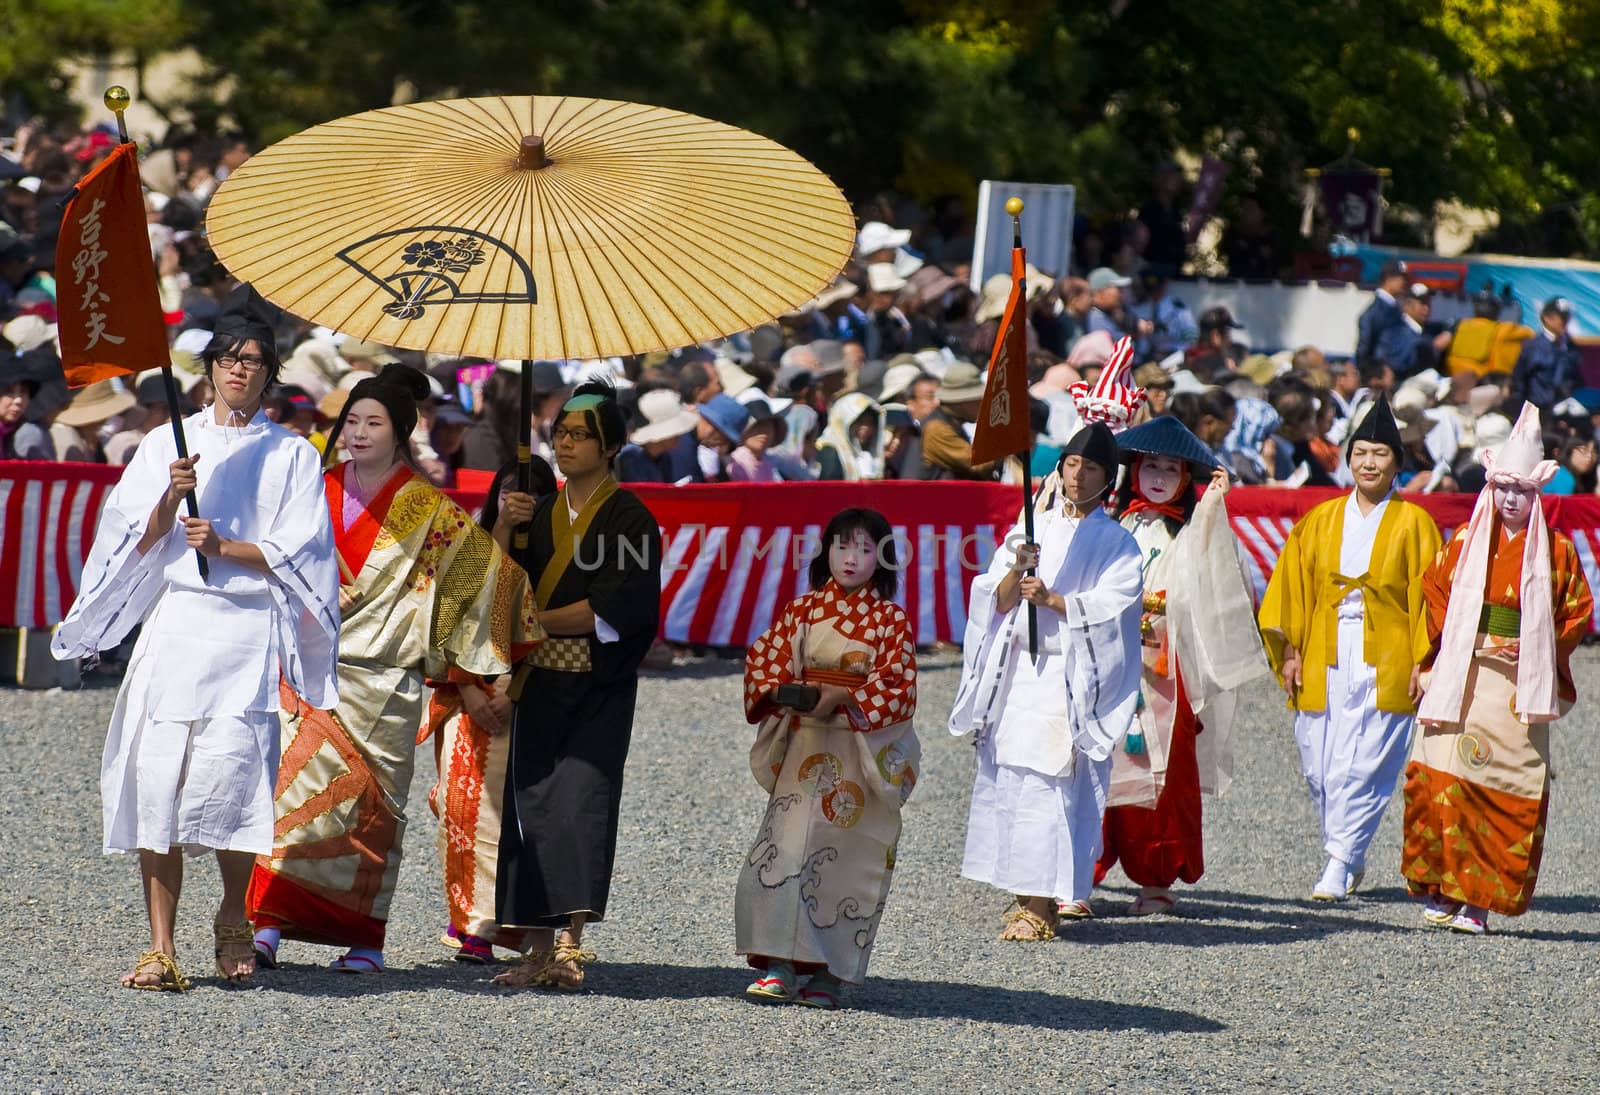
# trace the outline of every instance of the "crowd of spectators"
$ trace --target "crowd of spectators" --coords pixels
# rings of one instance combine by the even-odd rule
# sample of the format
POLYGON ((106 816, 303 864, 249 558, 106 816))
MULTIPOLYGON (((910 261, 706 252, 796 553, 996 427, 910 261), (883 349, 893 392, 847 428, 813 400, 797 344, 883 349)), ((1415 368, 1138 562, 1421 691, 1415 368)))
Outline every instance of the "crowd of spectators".
MULTIPOLYGON (((1432 322, 1431 295, 1399 262, 1385 268, 1371 307, 1361 318, 1355 358, 1331 358, 1311 345, 1262 355, 1224 307, 1191 313, 1173 276, 1185 260, 1178 171, 1163 164, 1148 203, 1120 226, 1111 255, 1104 234, 1087 231, 1077 255, 1094 266, 1064 274, 1028 268, 1027 331, 1034 474, 1047 470, 1079 421, 1070 389, 1078 380, 1093 384, 1121 336, 1135 340, 1135 382, 1149 393, 1141 415, 1172 414, 1184 422, 1244 483, 1280 486, 1349 484, 1339 442, 1362 404, 1380 394, 1390 397, 1407 443, 1403 490, 1474 490, 1482 481, 1482 454, 1503 441, 1524 399, 1543 410, 1550 456, 1564 467, 1554 492, 1596 490, 1595 393, 1581 387, 1567 301, 1551 299, 1530 326, 1505 318, 1499 297, 1479 297, 1474 316, 1448 328, 1432 322)), ((586 376, 603 371, 621 387, 633 422, 617 466, 623 481, 674 483, 889 479, 1017 480, 1019 461, 973 465, 969 444, 1010 283, 1003 273, 969 289, 971 236, 958 204, 937 203, 931 211, 879 200, 862 207, 855 255, 840 277, 806 305, 764 326, 712 344, 626 359, 532 363, 534 448, 548 459, 551 426, 567 391, 586 376)), ((104 130, 65 136, 23 128, 0 151, 0 458, 127 462, 142 435, 167 423, 169 411, 159 371, 71 392, 64 386, 55 341, 54 225, 63 196, 114 144, 104 130)), ((270 416, 321 445, 353 384, 392 361, 405 360, 431 375, 435 388, 412 440, 417 463, 437 484, 452 486, 464 468, 495 472, 515 458, 521 363, 461 360, 368 344, 285 316, 280 331, 281 383, 267 403, 270 416)), ((209 195, 250 153, 241 137, 174 142, 144 160, 149 235, 183 400, 198 408, 211 396, 197 359, 232 280, 206 246, 203 225, 209 195)), ((1248 200, 1223 237, 1225 253, 1253 273, 1277 272, 1258 206, 1248 200)))

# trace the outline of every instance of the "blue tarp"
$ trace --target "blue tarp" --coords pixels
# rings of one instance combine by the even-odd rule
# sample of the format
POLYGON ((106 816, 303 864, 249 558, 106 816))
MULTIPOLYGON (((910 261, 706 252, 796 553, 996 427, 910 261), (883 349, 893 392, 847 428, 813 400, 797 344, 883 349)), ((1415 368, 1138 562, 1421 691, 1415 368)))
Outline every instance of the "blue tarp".
POLYGON ((1522 310, 1521 322, 1537 329, 1540 310, 1547 299, 1561 295, 1573 302, 1574 314, 1570 332, 1574 337, 1600 335, 1600 264, 1575 260, 1527 258, 1501 255, 1463 255, 1447 258, 1423 252, 1355 244, 1350 253, 1361 259, 1363 282, 1376 282, 1380 265, 1396 257, 1421 261, 1458 263, 1467 266, 1465 289, 1470 294, 1489 287, 1499 294, 1506 286, 1522 310))

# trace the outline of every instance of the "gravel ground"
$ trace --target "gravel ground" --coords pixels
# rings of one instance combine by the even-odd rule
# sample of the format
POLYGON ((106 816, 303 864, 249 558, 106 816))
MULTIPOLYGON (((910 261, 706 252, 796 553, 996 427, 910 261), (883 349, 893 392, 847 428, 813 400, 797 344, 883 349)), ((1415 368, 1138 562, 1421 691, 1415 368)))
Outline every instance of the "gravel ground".
MULTIPOLYGON (((97 765, 114 689, 0 693, 0 766, 11 787, 0 803, 0 926, 0 1090, 231 1089, 243 1091, 501 1089, 631 1090, 1030 1089, 1594 1090, 1600 1083, 1594 1032, 1600 1028, 1600 855, 1600 707, 1593 701, 1600 651, 1584 650, 1576 668, 1591 700, 1556 731, 1558 777, 1534 910, 1481 939, 1422 931, 1398 873, 1399 802, 1387 813, 1361 899, 1333 908, 1304 900, 1320 868, 1317 836, 1281 701, 1264 685, 1250 691, 1238 730, 1237 782, 1225 800, 1207 803, 1208 873, 1170 916, 1139 921, 1118 916, 1133 890, 1118 872, 1094 899, 1104 919, 1070 925, 1048 946, 1002 945, 995 940, 1003 895, 957 877, 972 770, 971 746, 943 733, 959 667, 950 656, 925 658, 921 693, 925 772, 906 811, 898 870, 868 981, 838 1014, 754 1007, 739 997, 748 975, 731 951, 735 867, 760 819, 764 801, 745 764, 751 733, 738 716, 738 663, 705 661, 644 681, 631 758, 611 918, 588 937, 601 956, 582 995, 509 994, 488 984, 485 970, 453 962, 436 940, 445 919, 432 820, 423 801, 433 764, 420 762, 384 977, 355 977, 322 970, 331 950, 286 943, 283 969, 235 990, 204 976, 186 996, 125 992, 115 980, 146 943, 135 861, 101 856, 97 765)), ((210 974, 208 925, 219 889, 213 864, 195 861, 180 915, 179 944, 189 974, 210 974)))

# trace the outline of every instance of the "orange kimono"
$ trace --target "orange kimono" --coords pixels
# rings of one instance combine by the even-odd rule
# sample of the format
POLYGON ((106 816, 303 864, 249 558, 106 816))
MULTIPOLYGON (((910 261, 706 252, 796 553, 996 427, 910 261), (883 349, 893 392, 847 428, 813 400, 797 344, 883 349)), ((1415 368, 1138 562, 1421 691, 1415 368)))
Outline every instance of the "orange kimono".
MULTIPOLYGON (((1517 674, 1521 574, 1525 532, 1508 537, 1497 528, 1475 655, 1465 691, 1469 699, 1462 723, 1419 727, 1406 771, 1403 870, 1413 896, 1435 895, 1513 917, 1527 910, 1537 878, 1549 801, 1549 723, 1523 724, 1513 713, 1517 674)), ((1572 540, 1551 529, 1553 618, 1556 630, 1558 702, 1563 714, 1577 698, 1569 659, 1588 629, 1594 603, 1572 540)), ((1422 664, 1430 667, 1437 652, 1450 594, 1465 543, 1465 527, 1442 548, 1422 577, 1427 633, 1434 647, 1422 664)))

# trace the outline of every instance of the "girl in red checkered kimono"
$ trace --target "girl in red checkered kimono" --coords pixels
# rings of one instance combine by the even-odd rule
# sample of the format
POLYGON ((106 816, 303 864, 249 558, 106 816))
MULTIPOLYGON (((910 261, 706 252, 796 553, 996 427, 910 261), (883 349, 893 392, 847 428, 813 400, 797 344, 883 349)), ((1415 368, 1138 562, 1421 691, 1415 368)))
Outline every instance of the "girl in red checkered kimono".
POLYGON ((921 749, 911 724, 916 702, 916 662, 911 624, 893 599, 900 574, 893 534, 884 516, 870 509, 847 509, 831 519, 810 569, 812 591, 796 599, 747 653, 745 681, 745 715, 761 727, 751 755, 752 773, 771 796, 760 830, 741 868, 736 897, 736 947, 761 974, 746 992, 757 1001, 837 1008, 842 984, 862 982, 892 879, 900 828, 900 808, 914 787, 921 749))

